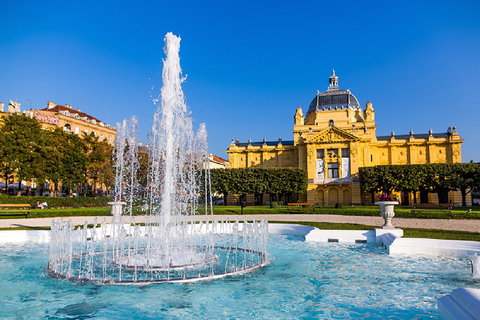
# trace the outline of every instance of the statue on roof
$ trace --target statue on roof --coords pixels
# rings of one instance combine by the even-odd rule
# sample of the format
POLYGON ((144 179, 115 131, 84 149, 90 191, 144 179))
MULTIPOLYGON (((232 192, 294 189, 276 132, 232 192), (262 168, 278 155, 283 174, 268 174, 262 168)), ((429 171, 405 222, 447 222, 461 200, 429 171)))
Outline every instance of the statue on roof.
POLYGON ((364 112, 365 116, 365 121, 374 121, 375 112, 373 108, 372 104, 369 100, 366 105, 366 108, 364 112))
POLYGON ((298 106, 296 110, 296 112, 294 118, 294 125, 303 125, 304 123, 304 116, 302 110, 300 106, 298 106))

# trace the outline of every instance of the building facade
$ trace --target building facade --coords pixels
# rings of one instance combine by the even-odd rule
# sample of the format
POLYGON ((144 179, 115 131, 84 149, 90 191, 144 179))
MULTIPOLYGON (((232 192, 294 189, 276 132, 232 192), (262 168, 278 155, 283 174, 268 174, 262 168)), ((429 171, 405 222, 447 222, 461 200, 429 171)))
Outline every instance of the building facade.
POLYGON ((99 138, 99 141, 106 141, 110 144, 113 145, 116 133, 115 128, 88 114, 81 112, 80 108, 74 109, 70 104, 58 105, 48 100, 47 108, 36 110, 31 110, 25 111, 26 115, 36 118, 44 128, 51 127, 59 127, 67 132, 79 135, 92 133, 99 138))
MULTIPOLYGON (((341 202, 345 204, 369 204, 372 195, 361 193, 358 177, 359 167, 382 165, 441 163, 461 163, 461 146, 462 140, 455 127, 450 127, 445 133, 434 133, 430 130, 426 133, 416 134, 412 133, 398 135, 393 132, 387 136, 376 136, 375 111, 371 102, 367 102, 363 110, 357 99, 350 90, 340 90, 337 77, 333 71, 327 91, 317 92, 304 116, 302 108, 298 107, 294 115, 293 140, 285 141, 269 141, 241 143, 233 139, 227 151, 231 168, 276 167, 295 167, 305 169, 308 174, 308 193, 299 196, 299 200, 315 203, 321 206, 341 202)), ((461 202, 459 193, 449 192, 447 201, 455 203, 461 202)), ((413 194, 398 195, 404 205, 413 201, 413 194)), ((436 194, 428 194, 428 203, 439 203, 436 194)))

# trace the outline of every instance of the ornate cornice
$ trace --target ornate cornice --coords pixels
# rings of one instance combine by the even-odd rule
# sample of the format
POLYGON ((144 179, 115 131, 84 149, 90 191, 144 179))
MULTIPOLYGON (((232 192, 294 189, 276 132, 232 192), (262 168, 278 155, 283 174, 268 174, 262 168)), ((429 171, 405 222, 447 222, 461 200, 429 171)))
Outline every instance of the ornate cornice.
POLYGON ((360 141, 359 137, 356 136, 346 131, 333 126, 332 126, 323 130, 314 136, 307 138, 305 142, 306 144, 321 143, 333 143, 342 142, 349 141, 347 142, 360 141))

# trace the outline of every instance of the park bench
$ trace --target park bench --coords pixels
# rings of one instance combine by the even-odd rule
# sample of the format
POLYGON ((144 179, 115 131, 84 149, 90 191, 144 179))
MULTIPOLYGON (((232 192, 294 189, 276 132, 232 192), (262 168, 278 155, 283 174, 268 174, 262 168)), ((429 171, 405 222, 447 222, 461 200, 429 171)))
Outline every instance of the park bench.
POLYGON ((0 204, 0 214, 7 215, 7 216, 24 215, 26 219, 27 217, 28 219, 28 215, 30 212, 31 208, 30 204, 0 204))
POLYGON ((312 213, 314 213, 315 205, 314 203, 288 203, 287 206, 287 213, 290 213, 290 209, 299 210, 312 210, 312 213))
POLYGON ((412 216, 416 217, 418 213, 429 213, 438 212, 443 213, 447 212, 450 218, 451 216, 452 218, 452 210, 453 204, 447 204, 443 203, 445 204, 415 204, 413 205, 411 210, 412 216))

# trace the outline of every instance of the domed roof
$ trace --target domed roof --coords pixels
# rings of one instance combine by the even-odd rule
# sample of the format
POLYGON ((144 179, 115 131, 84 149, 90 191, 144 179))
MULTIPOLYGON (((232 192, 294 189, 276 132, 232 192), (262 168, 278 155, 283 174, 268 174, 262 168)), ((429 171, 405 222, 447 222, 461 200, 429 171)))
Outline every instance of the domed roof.
POLYGON ((324 92, 317 92, 317 94, 311 103, 308 110, 306 115, 316 112, 336 110, 342 110, 349 109, 361 111, 362 110, 358 101, 356 97, 348 90, 340 90, 338 86, 338 78, 335 74, 334 69, 331 77, 330 75, 329 82, 330 84, 328 90, 324 92))

